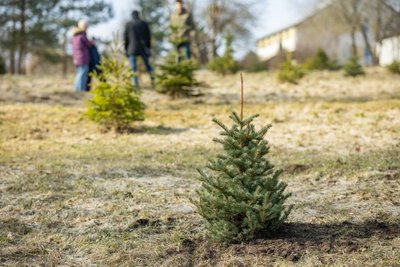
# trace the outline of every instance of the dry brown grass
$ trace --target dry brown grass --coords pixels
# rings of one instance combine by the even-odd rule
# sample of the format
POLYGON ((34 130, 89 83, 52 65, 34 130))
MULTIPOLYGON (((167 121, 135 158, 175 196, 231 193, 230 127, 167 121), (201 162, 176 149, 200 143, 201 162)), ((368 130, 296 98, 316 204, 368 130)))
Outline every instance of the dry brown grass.
POLYGON ((215 244, 208 241, 203 221, 196 213, 188 200, 198 185, 195 169, 204 166, 208 158, 219 148, 210 141, 219 131, 210 121, 214 116, 226 121, 229 113, 237 107, 239 80, 235 75, 222 79, 202 71, 198 75, 200 80, 208 84, 202 97, 191 99, 171 100, 146 88, 143 98, 147 105, 146 121, 135 125, 133 132, 119 135, 112 132, 103 132, 83 116, 85 95, 78 95, 70 91, 70 79, 65 81, 52 77, 0 77, 0 247, 0 265, 11 266, 93 266, 315 266, 328 265, 343 266, 396 266, 400 260, 400 77, 387 74, 382 69, 371 69, 365 78, 345 79, 338 73, 312 73, 296 86, 278 84, 271 73, 246 74, 247 114, 257 113, 261 115, 260 123, 273 122, 268 138, 272 146, 270 160, 285 171, 283 176, 293 194, 290 202, 296 206, 285 228, 274 236, 261 236, 249 243, 228 245, 215 244))

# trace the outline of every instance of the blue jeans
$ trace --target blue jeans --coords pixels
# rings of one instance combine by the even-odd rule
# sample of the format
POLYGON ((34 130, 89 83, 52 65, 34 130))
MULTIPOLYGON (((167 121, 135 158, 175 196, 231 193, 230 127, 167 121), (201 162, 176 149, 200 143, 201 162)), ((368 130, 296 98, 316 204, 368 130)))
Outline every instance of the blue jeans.
MULTIPOLYGON (((137 75, 137 58, 140 56, 130 55, 129 57, 129 61, 131 65, 132 69, 132 70, 135 74, 134 78, 133 79, 135 85, 139 85, 139 81, 137 75)), ((146 69, 150 76, 150 78, 152 82, 154 81, 153 70, 153 69, 149 61, 149 57, 147 56, 143 56, 143 55, 141 56, 145 65, 146 69)))
POLYGON ((89 70, 89 65, 79 65, 81 66, 76 66, 75 88, 76 91, 87 91, 88 80, 89 70))
POLYGON ((179 55, 179 59, 180 61, 184 59, 182 59, 182 54, 184 54, 186 60, 191 58, 191 51, 190 42, 185 42, 180 44, 179 44, 177 48, 178 50, 179 55))

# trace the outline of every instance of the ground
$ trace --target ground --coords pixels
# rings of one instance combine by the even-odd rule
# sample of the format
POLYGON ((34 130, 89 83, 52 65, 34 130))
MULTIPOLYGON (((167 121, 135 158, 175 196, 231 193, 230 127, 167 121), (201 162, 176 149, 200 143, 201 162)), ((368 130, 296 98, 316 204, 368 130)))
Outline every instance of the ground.
POLYGON ((400 258, 400 76, 389 75, 384 69, 369 69, 366 77, 344 78, 341 73, 318 72, 309 74, 299 85, 278 84, 272 73, 245 74, 246 114, 260 113, 259 125, 271 122, 273 126, 267 137, 271 146, 270 161, 284 171, 282 176, 293 196, 287 201, 295 207, 287 222, 279 232, 268 236, 258 236, 254 241, 238 244, 216 244, 208 238, 204 222, 189 202, 199 184, 196 168, 204 168, 208 158, 216 154, 220 147, 212 142, 220 130, 210 121, 214 116, 227 123, 230 112, 238 109, 239 79, 237 75, 220 77, 201 71, 196 75, 203 84, 201 97, 172 100, 145 87, 142 97, 147 106, 145 122, 135 123, 132 132, 121 134, 104 131, 84 116, 84 102, 90 96, 71 92, 72 77, 65 80, 58 77, 0 77, 0 266, 293 266, 399 266, 400 258))

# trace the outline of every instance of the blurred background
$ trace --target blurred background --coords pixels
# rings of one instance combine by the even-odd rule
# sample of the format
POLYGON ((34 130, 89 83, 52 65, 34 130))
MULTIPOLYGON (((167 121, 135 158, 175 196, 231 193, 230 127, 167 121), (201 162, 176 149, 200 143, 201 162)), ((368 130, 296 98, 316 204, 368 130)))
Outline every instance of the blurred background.
MULTIPOLYGON (((363 66, 387 65, 400 59, 400 0, 242 0, 186 0, 185 5, 193 14, 196 27, 192 42, 193 56, 204 66, 212 59, 223 53, 227 34, 232 35, 235 58, 243 69, 262 69, 273 68, 280 64, 288 52, 292 54, 293 59, 302 63, 322 49, 339 64, 344 64, 350 57, 357 56, 363 66)), ((121 33, 133 9, 140 10, 144 19, 150 23, 153 36, 153 61, 157 61, 167 53, 171 46, 168 42, 169 28, 169 17, 174 8, 174 0, 50 0, 44 1, 30 0, 2 0, 0 4, 0 73, 19 74, 58 73, 63 76, 74 71, 71 58, 70 44, 71 30, 81 18, 90 21, 89 36, 95 38, 101 51, 111 39, 114 33, 121 33)))

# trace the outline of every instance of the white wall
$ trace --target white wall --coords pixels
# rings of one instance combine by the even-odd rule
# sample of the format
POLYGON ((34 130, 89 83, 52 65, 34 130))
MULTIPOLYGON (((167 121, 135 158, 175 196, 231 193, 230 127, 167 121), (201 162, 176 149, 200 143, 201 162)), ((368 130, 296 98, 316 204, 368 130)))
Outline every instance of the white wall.
POLYGON ((395 61, 400 61, 400 36, 396 37, 394 37, 383 40, 382 45, 377 45, 377 50, 379 54, 379 62, 381 66, 385 66, 390 64, 394 62, 395 61))
POLYGON ((296 49, 298 39, 297 32, 296 28, 291 28, 259 41, 257 48, 257 54, 261 60, 268 60, 276 56, 279 52, 281 47, 285 50, 293 53, 296 49))
POLYGON ((280 49, 280 43, 278 42, 275 43, 264 47, 258 47, 257 49, 257 53, 258 57, 262 60, 268 60, 272 58, 278 54, 280 49))

